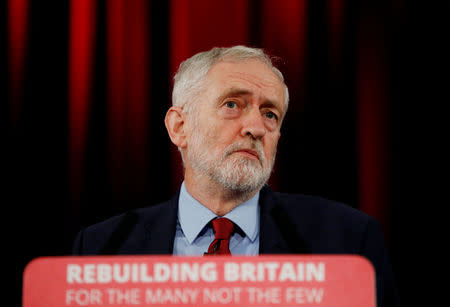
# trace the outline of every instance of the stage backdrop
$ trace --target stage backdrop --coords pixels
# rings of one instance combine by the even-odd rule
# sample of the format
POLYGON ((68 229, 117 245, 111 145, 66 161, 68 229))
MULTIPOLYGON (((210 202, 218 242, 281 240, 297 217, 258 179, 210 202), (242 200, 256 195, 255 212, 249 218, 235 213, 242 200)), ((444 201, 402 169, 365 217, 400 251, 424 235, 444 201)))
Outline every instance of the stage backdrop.
MULTIPOLYGON (((405 0, 388 1, 311 0, 173 0, 169 1, 121 0, 63 0, 59 1, 9 0, 0 3, 0 56, 2 123, 7 132, 4 172, 7 182, 3 206, 15 228, 11 247, 16 273, 16 297, 20 297, 20 275, 25 264, 36 256, 69 254, 74 235, 80 228, 134 208, 148 206, 169 198, 178 188, 182 180, 182 168, 177 150, 170 142, 163 123, 165 113, 171 104, 172 77, 181 61, 197 52, 217 46, 245 45, 264 48, 271 55, 285 76, 291 95, 289 110, 283 126, 275 170, 269 184, 276 191, 317 195, 343 202, 380 220, 390 250, 401 290, 408 285, 402 259, 412 243, 410 230, 417 226, 413 220, 421 215, 420 210, 411 205, 416 199, 410 191, 421 189, 416 180, 421 167, 420 163, 410 164, 406 157, 420 158, 416 144, 425 140, 415 117, 423 112, 419 104, 425 96, 422 81, 418 81, 415 72, 422 64, 418 60, 423 42, 435 42, 426 31, 432 29, 438 36, 448 25, 448 18, 434 18, 434 13, 426 15, 431 24, 417 22, 428 9, 405 0)), ((428 43, 433 50, 442 50, 428 43)))

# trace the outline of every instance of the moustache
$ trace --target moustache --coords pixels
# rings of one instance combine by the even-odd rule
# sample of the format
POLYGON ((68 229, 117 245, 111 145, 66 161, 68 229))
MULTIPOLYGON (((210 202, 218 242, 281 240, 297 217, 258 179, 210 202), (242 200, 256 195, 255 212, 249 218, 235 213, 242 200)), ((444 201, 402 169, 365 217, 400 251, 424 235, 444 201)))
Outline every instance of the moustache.
POLYGON ((250 150, 253 152, 252 153, 256 154, 258 159, 263 166, 267 165, 266 164, 266 161, 263 148, 262 142, 258 140, 257 140, 250 143, 244 143, 242 142, 234 143, 228 146, 225 150, 223 156, 223 160, 224 160, 235 152, 245 150, 250 150))

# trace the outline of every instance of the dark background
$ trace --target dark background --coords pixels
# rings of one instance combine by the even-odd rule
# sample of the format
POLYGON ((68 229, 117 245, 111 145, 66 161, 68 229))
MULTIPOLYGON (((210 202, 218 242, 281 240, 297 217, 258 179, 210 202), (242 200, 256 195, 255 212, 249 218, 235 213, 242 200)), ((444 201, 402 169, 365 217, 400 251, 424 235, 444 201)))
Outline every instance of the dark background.
POLYGON ((133 208, 148 206, 169 198, 183 180, 179 158, 166 133, 163 120, 171 101, 172 75, 181 61, 197 52, 216 46, 248 45, 263 48, 279 58, 276 62, 285 75, 291 96, 290 106, 282 131, 276 168, 270 184, 277 191, 318 195, 343 202, 377 218, 382 226, 404 306, 430 302, 423 289, 430 274, 424 260, 440 253, 439 237, 445 229, 439 218, 445 216, 445 177, 443 148, 447 142, 445 106, 449 103, 449 1, 443 1, 440 5, 406 0, 387 1, 311 0, 247 0, 209 1, 205 0, 135 1, 114 0, 68 1, 9 0, 0 2, 0 33, 1 123, 6 135, 2 152, 3 195, 2 200, 5 253, 13 257, 7 269, 13 269, 12 300, 19 306, 23 268, 31 259, 42 256, 69 255, 75 234, 83 227, 133 208))

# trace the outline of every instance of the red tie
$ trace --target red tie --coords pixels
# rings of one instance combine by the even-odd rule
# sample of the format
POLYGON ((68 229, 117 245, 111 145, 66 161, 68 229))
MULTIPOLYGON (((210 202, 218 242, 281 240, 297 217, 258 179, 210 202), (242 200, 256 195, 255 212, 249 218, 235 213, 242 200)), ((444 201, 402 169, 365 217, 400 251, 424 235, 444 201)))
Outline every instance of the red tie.
POLYGON ((229 219, 225 218, 218 218, 213 220, 212 219, 212 223, 215 234, 215 238, 208 248, 208 252, 203 255, 232 255, 229 249, 229 245, 230 237, 233 231, 234 225, 229 219))

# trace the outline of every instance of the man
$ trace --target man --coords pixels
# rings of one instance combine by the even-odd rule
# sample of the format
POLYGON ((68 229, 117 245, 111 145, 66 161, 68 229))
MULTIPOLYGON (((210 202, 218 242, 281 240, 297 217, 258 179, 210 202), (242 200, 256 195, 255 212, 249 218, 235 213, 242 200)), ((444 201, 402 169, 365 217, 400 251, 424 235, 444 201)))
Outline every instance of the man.
POLYGON ((167 112, 165 123, 171 140, 180 150, 185 168, 184 181, 178 194, 169 202, 133 211, 87 228, 79 233, 74 248, 75 254, 148 254, 205 255, 223 254, 246 255, 295 253, 338 254, 360 254, 368 258, 375 266, 377 278, 377 293, 379 306, 391 306, 397 304, 393 279, 380 228, 374 219, 347 206, 319 198, 274 193, 265 185, 272 171, 282 122, 288 107, 288 90, 280 71, 272 65, 270 58, 262 50, 238 46, 230 48, 217 48, 197 54, 183 62, 174 78, 173 105, 167 112))

